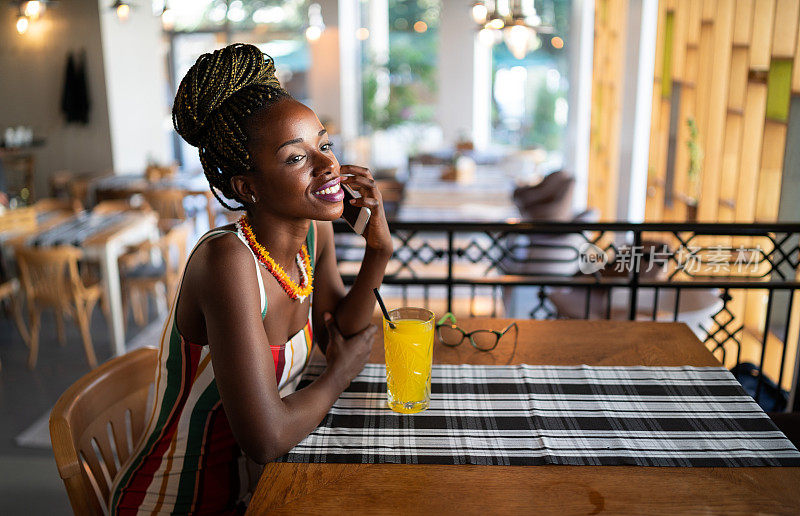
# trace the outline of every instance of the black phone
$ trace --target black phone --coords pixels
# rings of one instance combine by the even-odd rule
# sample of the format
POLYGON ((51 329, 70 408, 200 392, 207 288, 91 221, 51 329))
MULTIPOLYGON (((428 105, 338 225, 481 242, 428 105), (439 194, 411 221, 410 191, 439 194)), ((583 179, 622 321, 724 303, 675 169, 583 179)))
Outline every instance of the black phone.
POLYGON ((351 205, 349 200, 362 197, 359 193, 344 183, 340 183, 344 193, 343 207, 344 207, 342 217, 357 234, 362 235, 366 227, 368 221, 371 215, 371 209, 364 207, 358 207, 351 205))

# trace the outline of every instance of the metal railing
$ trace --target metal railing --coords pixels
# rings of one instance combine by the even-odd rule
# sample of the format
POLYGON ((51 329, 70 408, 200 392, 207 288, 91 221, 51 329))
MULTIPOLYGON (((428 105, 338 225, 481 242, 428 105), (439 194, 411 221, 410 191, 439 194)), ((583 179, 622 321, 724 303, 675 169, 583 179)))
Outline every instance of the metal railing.
MULTIPOLYGON (((794 305, 795 292, 800 288, 798 272, 800 263, 800 223, 602 223, 522 222, 518 223, 416 222, 390 222, 395 248, 383 283, 400 289, 405 303, 411 290, 420 292, 426 304, 436 292, 450 312, 459 299, 468 299, 471 315, 477 295, 491 299, 491 316, 594 319, 665 320, 686 322, 709 348, 737 377, 760 404, 771 410, 800 409, 796 353, 800 312, 794 305), (776 362, 770 377, 764 372, 768 361, 776 362)), ((345 282, 352 282, 363 253, 363 239, 354 235, 343 222, 335 224, 337 256, 345 282)))

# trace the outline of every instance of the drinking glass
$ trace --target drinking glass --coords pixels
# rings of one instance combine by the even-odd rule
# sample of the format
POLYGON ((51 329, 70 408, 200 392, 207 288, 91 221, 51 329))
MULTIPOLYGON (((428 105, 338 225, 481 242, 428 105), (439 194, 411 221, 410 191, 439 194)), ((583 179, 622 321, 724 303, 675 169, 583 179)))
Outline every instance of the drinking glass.
POLYGON ((430 401, 431 370, 435 324, 434 314, 430 310, 410 307, 404 307, 389 311, 389 317, 396 328, 391 328, 387 319, 383 324, 387 383, 387 399, 389 407, 396 412, 409 414, 420 412, 428 408, 430 401))

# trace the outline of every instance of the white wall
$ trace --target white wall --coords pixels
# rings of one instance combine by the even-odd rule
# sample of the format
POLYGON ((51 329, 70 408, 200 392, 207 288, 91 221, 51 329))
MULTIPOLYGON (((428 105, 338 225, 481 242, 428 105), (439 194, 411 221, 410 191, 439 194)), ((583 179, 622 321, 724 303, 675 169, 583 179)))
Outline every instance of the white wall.
POLYGON ((471 16, 472 0, 444 0, 441 5, 439 34, 438 85, 438 98, 436 108, 436 120, 443 130, 444 142, 453 144, 462 132, 469 136, 473 134, 473 99, 475 94, 473 53, 475 37, 475 23, 471 16))
POLYGON ((141 2, 131 9, 129 18, 125 21, 118 20, 114 10, 108 8, 108 0, 99 0, 103 53, 106 72, 106 82, 114 172, 119 173, 143 173, 149 158, 160 163, 172 161, 169 149, 168 131, 170 127, 167 95, 166 68, 166 44, 162 38, 160 19, 153 15, 148 2, 141 2))
POLYGON ((326 27, 318 41, 309 43, 311 59, 311 65, 308 71, 308 89, 311 101, 312 107, 320 118, 330 120, 337 128, 341 128, 340 82, 339 78, 340 68, 340 55, 338 21, 338 0, 322 0, 317 2, 321 6, 323 19, 326 27))
POLYGON ((36 150, 35 189, 40 197, 48 194, 48 180, 54 171, 66 169, 79 173, 101 173, 112 166, 103 61, 97 3, 82 1, 62 1, 48 11, 21 36, 15 31, 16 13, 6 1, 0 5, 0 103, 0 132, 8 126, 25 125, 33 127, 36 137, 46 138, 45 146, 36 150), (67 53, 85 49, 87 79, 91 105, 88 125, 66 124, 60 109, 67 53))

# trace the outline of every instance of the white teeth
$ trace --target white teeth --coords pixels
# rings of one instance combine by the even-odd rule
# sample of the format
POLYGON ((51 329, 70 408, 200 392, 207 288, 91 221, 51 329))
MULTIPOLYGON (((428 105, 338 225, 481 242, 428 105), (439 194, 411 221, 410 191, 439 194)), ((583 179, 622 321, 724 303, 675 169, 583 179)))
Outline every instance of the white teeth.
POLYGON ((338 192, 340 190, 340 186, 338 183, 335 185, 327 188, 316 192, 317 195, 326 195, 338 192))

